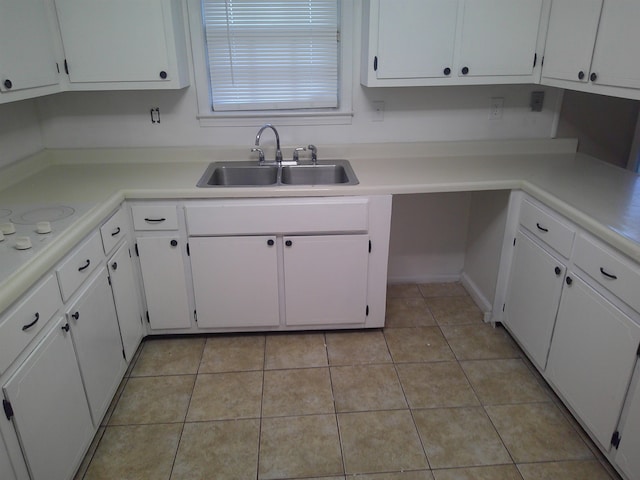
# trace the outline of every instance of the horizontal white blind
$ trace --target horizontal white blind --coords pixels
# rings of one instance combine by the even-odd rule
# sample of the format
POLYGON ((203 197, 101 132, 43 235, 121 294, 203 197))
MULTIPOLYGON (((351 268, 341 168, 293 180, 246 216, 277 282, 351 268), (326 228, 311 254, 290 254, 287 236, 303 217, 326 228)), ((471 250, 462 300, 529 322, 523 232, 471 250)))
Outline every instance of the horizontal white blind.
POLYGON ((290 109, 338 107, 338 0, 283 0, 279 1, 251 0, 202 0, 204 21, 213 111, 290 109))

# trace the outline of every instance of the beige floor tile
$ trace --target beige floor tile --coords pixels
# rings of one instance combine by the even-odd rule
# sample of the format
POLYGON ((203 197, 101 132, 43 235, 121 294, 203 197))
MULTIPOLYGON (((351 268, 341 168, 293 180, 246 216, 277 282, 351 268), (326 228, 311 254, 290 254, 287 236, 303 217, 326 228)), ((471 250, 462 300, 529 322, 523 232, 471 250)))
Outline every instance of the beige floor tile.
POLYGON ((479 402, 458 362, 432 362, 430 363, 403 364, 397 365, 398 374, 409 404, 411 408, 424 408, 470 406, 479 405, 479 402))
POLYGON ((307 416, 266 418, 262 420, 260 443, 259 470, 258 478, 262 480, 273 479, 340 475, 344 473, 335 415, 309 415, 307 416))
POLYGON ((493 327, 491 324, 485 323, 470 325, 441 325, 441 330, 458 360, 487 359, 512 358, 516 358, 520 356, 520 352, 507 332, 501 327, 493 327))
POLYGON ((433 480, 433 476, 431 472, 426 470, 420 471, 401 472, 385 473, 367 474, 361 475, 357 475, 357 480, 433 480))
POLYGON ((459 362, 480 400, 484 404, 507 404, 551 401, 550 397, 521 359, 500 359, 496 360, 480 360, 459 362))
POLYGON ((436 297, 465 296, 469 295, 460 282, 447 282, 445 283, 433 283, 419 284, 418 286, 420 291, 425 298, 436 297))
POLYGON ((491 419, 516 463, 565 460, 592 459, 593 457, 589 449, 553 403, 537 403, 533 404, 490 406, 485 407, 491 419))
POLYGON ((85 476, 85 480, 142 479, 169 479, 183 424, 159 424, 154 425, 114 426, 107 427, 85 476))
POLYGON ((452 408, 421 410, 412 411, 430 464, 433 469, 455 467, 463 467, 512 463, 511 459, 505 447, 501 441, 489 418, 481 407, 466 407, 462 408, 452 408))
POLYGON ((500 465, 498 466, 492 466, 448 469, 440 470, 433 470, 435 480, 523 480, 517 468, 513 465, 500 465))
POLYGON ((575 461, 523 464, 517 465, 520 471, 524 480, 555 480, 559 479, 566 480, 611 480, 611 477, 596 459, 590 461, 575 461))
POLYGON ((449 297, 444 297, 430 298, 426 299, 426 304, 433 315, 438 325, 453 325, 476 324, 482 322, 483 318, 483 314, 470 297, 466 296, 453 296, 449 297))
POLYGON ((330 377, 328 368, 308 368, 306 369, 297 369, 264 371, 264 387, 262 411, 263 417, 305 415, 310 414, 335 413, 330 377))
POLYGON ((141 424, 183 422, 188 408, 195 380, 195 375, 177 375, 173 376, 149 377, 132 377, 128 381, 110 420, 110 425, 118 425, 141 424))
POLYGON ((323 333, 305 333, 299 334, 276 334, 268 335, 266 340, 265 369, 275 369, 298 368, 324 366, 328 365, 327 355, 325 341, 323 333))
POLYGON ((383 331, 391 354, 394 361, 403 363, 410 362, 439 361, 454 360, 455 358, 448 344, 438 327, 417 327, 413 328, 390 328, 383 331))
POLYGON ((414 297, 421 298, 422 295, 417 284, 388 284, 387 287, 387 298, 403 298, 414 297))
POLYGON ((171 480, 232 480, 256 478, 258 456, 260 419, 246 419, 243 420, 189 423, 185 424, 172 473, 171 480))
POLYGON ((207 338, 206 344, 204 350, 198 372, 201 373, 215 373, 260 370, 264 367, 265 335, 222 335, 207 338))
POLYGON ((405 470, 413 470, 428 469, 428 465, 413 421, 409 410, 397 410, 393 411, 382 411, 338 414, 338 419, 342 443, 346 475, 360 473, 394 472, 405 470))
POLYGON ((335 401, 336 411, 343 412, 378 410, 407 409, 407 405, 395 368, 390 364, 383 364, 379 365, 366 365, 331 367, 331 379, 335 401))
POLYGON ((143 376, 170 375, 191 374, 197 373, 204 346, 205 338, 183 338, 155 339, 145 341, 141 353, 131 374, 132 377, 143 376))
POLYGON ((389 298, 387 302, 385 321, 385 327, 389 328, 398 327, 406 327, 429 326, 436 325, 436 322, 425 301, 423 298, 389 298))
POLYGON ((260 418, 261 408, 263 371, 250 371, 248 372, 241 372, 210 374, 201 374, 197 376, 186 419, 187 422, 246 418, 260 418))
POLYGON ((326 340, 329 363, 331 365, 348 365, 382 363, 391 363, 392 360, 387 347, 384 336, 381 330, 369 330, 365 331, 350 331, 330 333, 326 333, 326 340))

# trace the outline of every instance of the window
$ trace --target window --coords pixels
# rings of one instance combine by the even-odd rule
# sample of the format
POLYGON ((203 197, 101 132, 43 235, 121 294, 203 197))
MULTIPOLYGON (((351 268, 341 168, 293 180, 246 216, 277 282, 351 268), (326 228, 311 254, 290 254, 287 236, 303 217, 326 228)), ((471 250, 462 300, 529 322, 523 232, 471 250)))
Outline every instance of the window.
MULTIPOLYGON (((216 125, 215 118, 234 119, 285 117, 298 118, 288 124, 350 123, 352 114, 351 109, 352 39, 351 31, 342 32, 340 25, 353 20, 351 3, 338 0, 189 0, 189 17, 201 125, 216 125)), ((226 122, 225 125, 246 125, 252 122, 226 122)))

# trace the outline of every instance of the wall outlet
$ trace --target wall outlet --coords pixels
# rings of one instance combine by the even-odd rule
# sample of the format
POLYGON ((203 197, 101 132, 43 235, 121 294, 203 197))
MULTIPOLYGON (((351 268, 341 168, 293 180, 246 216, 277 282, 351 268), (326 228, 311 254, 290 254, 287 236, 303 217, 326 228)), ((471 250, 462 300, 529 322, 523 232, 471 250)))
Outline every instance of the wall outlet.
POLYGON ((372 121, 376 122, 380 122, 384 121, 384 115, 385 105, 384 101, 374 101, 373 103, 372 101, 373 109, 374 109, 372 117, 372 121))
POLYGON ((495 120, 497 119, 501 119, 503 115, 504 99, 503 97, 492 97, 491 100, 490 110, 489 115, 489 119, 495 120))

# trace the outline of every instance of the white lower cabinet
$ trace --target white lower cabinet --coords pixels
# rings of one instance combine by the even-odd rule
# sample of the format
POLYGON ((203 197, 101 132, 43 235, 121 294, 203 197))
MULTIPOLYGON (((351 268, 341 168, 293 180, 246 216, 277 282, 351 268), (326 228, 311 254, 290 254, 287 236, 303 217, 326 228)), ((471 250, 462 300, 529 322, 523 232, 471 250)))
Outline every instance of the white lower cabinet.
POLYGON ((70 328, 94 424, 98 427, 118 386, 126 367, 114 303, 108 281, 107 273, 103 266, 93 279, 89 281, 77 299, 67 310, 67 318, 70 328))
POLYGON ((615 454, 615 462, 630 480, 640 480, 640 372, 640 366, 639 364, 634 387, 630 391, 628 396, 624 415, 619 434, 620 438, 618 448, 615 454))
POLYGON ((640 326, 584 282, 581 278, 570 272, 566 279, 567 286, 563 291, 545 375, 569 405, 589 429, 595 438, 605 450, 609 450, 636 361, 640 337, 640 326))
POLYGON ((564 279, 565 266, 527 236, 519 231, 516 236, 514 256, 510 276, 510 282, 506 300, 504 321, 510 331, 540 369, 545 369, 550 344, 564 279))
POLYGON ((0 437, 0 477, 4 480, 18 480, 18 477, 17 477, 11 462, 10 456, 5 444, 1 436, 0 437))
POLYGON ((162 329, 189 328, 191 324, 191 312, 189 306, 183 251, 186 247, 177 235, 162 235, 149 237, 137 237, 137 244, 149 320, 151 329, 162 329))
POLYGON ((24 457, 28 466, 32 480, 67 480, 72 478, 84 455, 86 447, 95 433, 70 333, 66 331, 67 321, 61 318, 55 321, 51 330, 25 361, 3 386, 4 399, 10 403, 13 414, 11 418, 17 432, 24 457))
POLYGON ((352 235, 284 236, 284 275, 285 321, 286 325, 310 325, 361 324, 365 323, 367 312, 367 280, 368 276, 369 238, 366 234, 352 235))
POLYGON ((108 261, 108 266, 112 290, 124 352, 127 362, 131 362, 144 334, 144 328, 137 290, 138 289, 133 268, 130 249, 125 241, 117 250, 108 261))
POLYGON ((233 237, 194 237, 189 240, 198 326, 202 328, 277 326, 279 322, 278 271, 276 236, 235 236, 233 237))

